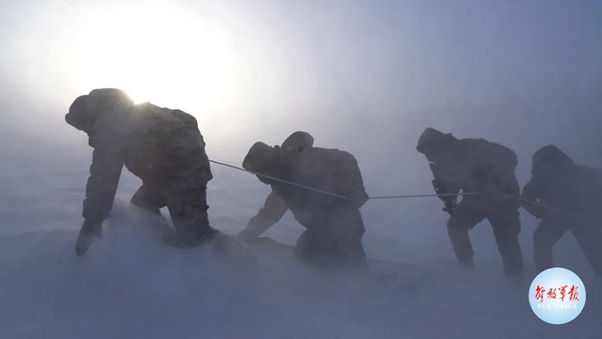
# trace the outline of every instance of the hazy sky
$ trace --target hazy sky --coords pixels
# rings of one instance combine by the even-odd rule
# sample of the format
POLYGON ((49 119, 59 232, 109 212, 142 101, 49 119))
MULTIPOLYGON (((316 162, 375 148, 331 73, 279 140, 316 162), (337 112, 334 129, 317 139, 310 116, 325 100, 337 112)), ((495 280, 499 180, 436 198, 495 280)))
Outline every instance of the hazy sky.
POLYGON ((345 149, 357 155, 373 194, 430 190, 430 173, 422 156, 413 149, 423 128, 433 126, 461 137, 481 137, 507 145, 517 151, 521 163, 518 170, 522 183, 528 178, 530 154, 543 145, 555 143, 582 162, 602 166, 602 144, 600 139, 602 92, 602 3, 595 1, 164 1, 24 1, 0 1, 0 55, 1 117, 15 130, 20 126, 48 137, 52 135, 76 135, 61 119, 74 97, 99 87, 119 87, 128 91, 135 99, 186 110, 198 118, 212 158, 238 162, 253 141, 262 140, 273 145, 295 130, 304 129, 315 135, 317 145, 345 149))

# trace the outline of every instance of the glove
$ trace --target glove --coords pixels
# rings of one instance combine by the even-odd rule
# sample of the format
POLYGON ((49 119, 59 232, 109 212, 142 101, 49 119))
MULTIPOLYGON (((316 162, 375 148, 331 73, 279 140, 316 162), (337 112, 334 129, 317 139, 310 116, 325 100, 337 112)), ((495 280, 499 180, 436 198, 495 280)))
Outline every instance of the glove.
POLYGON ((445 205, 445 208, 441 209, 446 212, 452 216, 454 216, 455 210, 457 204, 455 199, 448 199, 444 201, 445 205))
POLYGON ((82 257, 88 250, 95 238, 101 239, 103 238, 102 229, 102 222, 98 223, 86 220, 83 224, 81 228, 76 242, 76 246, 75 251, 76 251, 76 255, 82 257))
MULTIPOLYGON (((457 204, 457 196, 438 196, 444 202, 445 206, 442 210, 446 212, 452 216, 454 216, 454 212, 457 204)), ((449 186, 446 180, 439 179, 435 179, 431 182, 437 194, 447 194, 451 193, 449 186)))
MULTIPOLYGON (((445 180, 437 179, 435 179, 431 181, 436 194, 444 194, 449 193, 446 188, 446 182, 445 180)), ((450 199, 447 197, 439 196, 440 199, 444 202, 445 202, 450 199)))
POLYGON ((256 232, 253 232, 250 228, 246 228, 240 232, 236 235, 236 239, 244 243, 252 243, 257 237, 256 232))

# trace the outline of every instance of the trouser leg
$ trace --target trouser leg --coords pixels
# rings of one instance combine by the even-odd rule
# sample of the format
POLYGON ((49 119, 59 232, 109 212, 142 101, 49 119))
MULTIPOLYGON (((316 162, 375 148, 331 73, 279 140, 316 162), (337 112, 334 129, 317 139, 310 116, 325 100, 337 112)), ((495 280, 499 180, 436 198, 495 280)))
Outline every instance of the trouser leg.
POLYGON ((362 243, 362 239, 364 231, 364 224, 359 209, 345 203, 337 203, 324 212, 301 236, 298 240, 295 250, 296 257, 302 260, 351 268, 360 268, 366 266, 366 255, 362 243))
POLYGON ((175 194, 167 194, 167 205, 178 237, 184 246, 191 247, 196 246, 214 237, 217 231, 209 225, 208 214, 208 206, 206 200, 206 187, 196 188, 186 192, 175 194))
POLYGON ((451 216, 447 224, 447 228, 449 237, 455 254, 460 264, 466 266, 474 266, 474 253, 469 236, 467 228, 461 228, 457 226, 456 220, 451 216))
POLYGON ((521 228, 520 223, 519 214, 516 209, 503 209, 502 211, 488 218, 492 226, 498 249, 501 255, 505 272, 508 275, 523 275, 523 260, 518 237, 521 228))
POLYGON ((173 229, 166 218, 161 215, 160 209, 166 206, 166 199, 164 194, 159 189, 153 189, 151 185, 143 184, 137 191, 131 199, 132 204, 138 207, 156 214, 160 218, 150 224, 151 228, 162 235, 163 241, 169 243, 166 239, 173 239, 173 229))
POLYGON ((533 235, 533 241, 534 261, 538 271, 542 271, 547 269, 553 267, 553 247, 562 237, 568 229, 568 225, 566 221, 560 220, 549 220, 543 219, 533 235))
POLYGON ((322 238, 318 233, 318 231, 312 228, 307 228, 301 235, 298 239, 294 250, 294 254, 297 259, 302 261, 311 262, 319 262, 324 256, 323 250, 324 246, 321 244, 322 238))
POLYGON ((131 203, 136 206, 140 208, 148 210, 156 214, 160 214, 160 208, 166 207, 166 200, 163 194, 159 190, 153 189, 150 185, 144 184, 136 192, 131 199, 131 203))
POLYGON ((468 232, 471 229, 484 219, 485 217, 481 214, 464 207, 461 201, 456 210, 454 216, 450 217, 447 223, 448 234, 455 254, 460 264, 464 266, 474 266, 474 260, 473 262, 474 253, 468 232))
POLYGON ((597 276, 602 276, 602 231, 599 226, 593 222, 582 222, 572 226, 570 228, 583 251, 591 266, 597 276))
POLYGON ((363 247, 362 240, 365 229, 362 216, 359 209, 348 203, 342 203, 337 205, 330 213, 326 225, 328 244, 327 252, 336 264, 352 269, 363 268, 367 266, 366 259, 366 255, 363 247))

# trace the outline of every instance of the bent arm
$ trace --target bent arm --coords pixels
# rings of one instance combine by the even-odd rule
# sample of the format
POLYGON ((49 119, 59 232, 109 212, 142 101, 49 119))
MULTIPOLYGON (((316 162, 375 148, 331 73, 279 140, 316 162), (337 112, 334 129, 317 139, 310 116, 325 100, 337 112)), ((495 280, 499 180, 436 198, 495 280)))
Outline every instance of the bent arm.
POLYGON ((244 230, 239 233, 240 236, 246 239, 252 239, 259 236, 279 221, 284 215, 288 209, 288 206, 285 200, 272 191, 268 196, 263 207, 255 216, 251 218, 244 230))
MULTIPOLYGON (((429 165, 434 178, 432 181, 433 186, 437 194, 458 194, 461 189, 461 184, 460 186, 459 180, 455 179, 452 175, 447 174, 442 166, 434 163, 430 163, 429 165)), ((439 197, 445 201, 449 199, 446 197, 439 197)))
POLYGON ((342 178, 345 194, 352 202, 358 208, 364 205, 369 198, 364 186, 361 172, 357 160, 350 153, 349 156, 345 158, 343 165, 343 173, 342 178))
POLYGON ((86 197, 83 203, 83 211, 82 215, 87 221, 95 223, 102 223, 109 213, 112 207, 124 161, 124 156, 122 148, 116 143, 111 144, 97 145, 93 153, 93 161, 90 167, 90 174, 86 188, 86 197))
MULTIPOLYGON (((538 189, 536 184, 531 179, 524 187, 521 193, 521 198, 525 199, 529 201, 540 203, 541 196, 538 189)), ((522 202, 521 205, 526 211, 538 219, 542 219, 545 213, 545 209, 543 207, 527 202, 522 202)))

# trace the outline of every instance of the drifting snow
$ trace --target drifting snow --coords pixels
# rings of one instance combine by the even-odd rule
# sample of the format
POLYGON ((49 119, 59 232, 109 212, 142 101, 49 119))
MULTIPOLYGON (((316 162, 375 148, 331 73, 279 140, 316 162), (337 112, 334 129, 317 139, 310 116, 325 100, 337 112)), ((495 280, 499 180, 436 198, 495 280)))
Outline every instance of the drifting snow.
MULTIPOLYGON (((533 221, 528 219, 521 239, 529 276, 524 283, 509 282, 502 274, 490 227, 483 223, 473 233, 479 269, 469 273, 457 267, 443 228, 445 214, 425 212, 420 227, 407 223, 413 204, 430 204, 439 209, 438 202, 408 202, 403 212, 387 203, 365 206, 364 213, 368 230, 365 239, 367 255, 388 261, 375 263, 375 271, 399 271, 399 281, 383 283, 375 279, 322 272, 297 264, 289 251, 273 247, 251 245, 250 249, 260 262, 260 267, 254 275, 219 261, 206 249, 177 250, 160 244, 157 218, 131 207, 127 201, 140 183, 130 175, 124 173, 111 218, 105 224, 105 239, 94 243, 86 258, 77 258, 74 253, 74 241, 81 222, 81 204, 90 156, 84 140, 70 147, 67 142, 45 142, 23 139, 24 143, 15 143, 12 135, 4 133, 4 137, 13 141, 13 147, 2 149, 1 177, 0 208, 0 336, 4 338, 384 338, 595 338, 602 331, 600 287, 581 257, 564 263, 574 263, 588 290, 587 306, 580 317, 564 327, 544 324, 531 313, 527 297, 527 290, 534 271, 530 264, 530 243, 533 221)), ((265 190, 253 177, 214 167, 215 178, 209 188, 210 215, 213 226, 229 233, 240 231, 262 202, 265 190)), ((290 216, 268 233, 275 239, 291 244, 302 230, 290 216)), ((572 239, 559 243, 559 251, 579 252, 572 239)))

